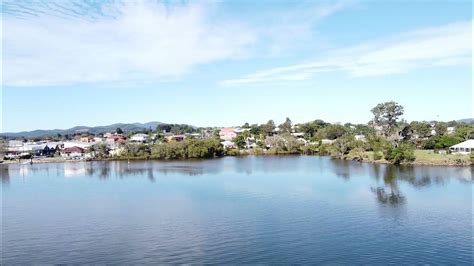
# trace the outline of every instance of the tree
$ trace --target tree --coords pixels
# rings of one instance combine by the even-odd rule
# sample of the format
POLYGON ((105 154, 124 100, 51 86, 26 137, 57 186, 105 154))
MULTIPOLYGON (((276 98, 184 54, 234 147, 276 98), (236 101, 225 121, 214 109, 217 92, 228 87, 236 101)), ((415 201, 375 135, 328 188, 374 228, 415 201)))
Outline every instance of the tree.
POLYGON ((247 122, 241 127, 244 128, 250 128, 249 122, 248 124, 247 122))
POLYGON ((233 141, 238 148, 240 149, 244 149, 246 145, 246 139, 244 135, 242 134, 238 134, 233 140, 233 141))
POLYGON ((459 137, 462 141, 470 139, 474 139, 474 128, 471 126, 461 126, 457 128, 456 129, 455 136, 459 137))
POLYGON ((411 162, 415 160, 416 159, 414 153, 414 147, 409 144, 404 143, 397 147, 388 149, 386 153, 385 154, 385 159, 393 163, 394 164, 399 164, 403 162, 411 162))
POLYGON ((399 104, 393 101, 388 102, 380 103, 370 111, 375 115, 373 121, 375 125, 382 126, 384 130, 383 129, 383 134, 388 137, 396 133, 398 119, 404 114, 404 108, 399 104))
POLYGON ((447 127, 446 123, 438 122, 436 122, 435 126, 435 130, 437 135, 443 135, 447 133, 447 127))
POLYGON ((262 127, 264 132, 267 136, 271 136, 273 132, 275 129, 275 124, 273 120, 270 120, 262 127))
POLYGON ((116 131, 117 134, 123 134, 124 133, 122 129, 121 128, 117 128, 116 131))
POLYGON ((287 133, 291 133, 292 127, 292 121, 287 117, 285 121, 285 122, 280 125, 279 126, 280 130, 283 132, 287 133))
POLYGON ((410 123, 410 127, 412 128, 413 132, 421 138, 426 138, 430 136, 431 136, 431 127, 429 123, 423 122, 414 121, 410 123))
POLYGON ((355 139, 353 136, 347 135, 346 136, 339 138, 333 143, 331 144, 330 149, 330 153, 332 157, 343 159, 355 146, 355 139))

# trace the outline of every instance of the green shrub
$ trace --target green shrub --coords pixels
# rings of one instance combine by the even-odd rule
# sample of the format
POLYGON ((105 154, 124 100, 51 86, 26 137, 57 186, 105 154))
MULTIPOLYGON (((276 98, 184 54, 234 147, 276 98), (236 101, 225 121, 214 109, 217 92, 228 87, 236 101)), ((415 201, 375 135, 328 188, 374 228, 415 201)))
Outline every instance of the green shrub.
POLYGON ((232 149, 234 150, 227 150, 226 153, 227 156, 238 156, 240 155, 240 151, 236 149, 232 149))
POLYGON ((415 160, 416 159, 414 153, 414 147, 408 144, 405 143, 395 148, 390 148, 386 150, 385 155, 385 159, 395 164, 399 164, 403 162, 411 162, 415 160))

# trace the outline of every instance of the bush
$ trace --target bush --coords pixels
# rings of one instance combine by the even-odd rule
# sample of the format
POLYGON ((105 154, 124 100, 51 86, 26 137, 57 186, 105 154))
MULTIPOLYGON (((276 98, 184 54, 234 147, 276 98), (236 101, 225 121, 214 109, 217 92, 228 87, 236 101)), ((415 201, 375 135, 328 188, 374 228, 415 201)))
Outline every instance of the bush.
POLYGON ((403 143, 405 144, 402 144, 398 147, 394 148, 390 148, 386 150, 385 155, 385 159, 395 164, 399 164, 403 162, 411 162, 415 160, 414 150, 413 146, 403 143))
POLYGON ((347 158, 347 159, 351 160, 362 161, 365 159, 367 159, 367 155, 365 151, 362 147, 358 147, 353 149, 348 153, 347 158))
POLYGON ((157 144, 153 145, 151 149, 151 159, 182 159, 205 158, 210 158, 222 156, 224 154, 224 150, 221 144, 218 140, 214 139, 186 139, 181 142, 173 142, 169 143, 157 144))
POLYGON ((384 159, 383 158, 384 156, 382 155, 384 154, 379 151, 374 151, 373 155, 373 159, 377 161, 378 160, 384 159))
POLYGON ((240 151, 236 149, 232 150, 227 150, 226 153, 227 156, 238 156, 240 155, 240 151))

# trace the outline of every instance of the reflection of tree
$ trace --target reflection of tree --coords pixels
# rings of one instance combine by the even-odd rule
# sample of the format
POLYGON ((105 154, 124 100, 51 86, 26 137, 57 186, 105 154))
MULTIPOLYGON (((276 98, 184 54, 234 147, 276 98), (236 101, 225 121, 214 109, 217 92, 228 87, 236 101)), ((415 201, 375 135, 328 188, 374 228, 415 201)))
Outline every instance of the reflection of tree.
POLYGON ((380 203, 385 204, 395 205, 402 204, 406 202, 406 198, 399 192, 394 192, 393 190, 387 193, 383 187, 379 187, 375 188, 371 188, 372 192, 376 193, 377 199, 380 203))
POLYGON ((9 171, 8 167, 0 167, 0 173, 1 181, 3 186, 8 185, 10 182, 10 178, 9 171))
POLYGON ((394 205, 406 203, 406 199, 399 190, 398 179, 398 172, 401 167, 390 165, 386 166, 383 177, 385 187, 370 188, 376 195, 379 202, 383 204, 387 204, 394 205), (387 186, 390 190, 388 193, 385 189, 387 186))

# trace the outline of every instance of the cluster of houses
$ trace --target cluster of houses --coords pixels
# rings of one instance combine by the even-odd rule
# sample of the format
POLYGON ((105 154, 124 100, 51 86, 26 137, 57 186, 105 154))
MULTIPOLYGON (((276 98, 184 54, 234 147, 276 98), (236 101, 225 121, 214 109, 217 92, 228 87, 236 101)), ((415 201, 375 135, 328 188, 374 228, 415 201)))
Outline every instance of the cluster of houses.
MULTIPOLYGON (((95 149, 90 148, 94 146, 105 145, 111 155, 119 155, 122 150, 123 144, 140 143, 155 143, 157 140, 157 134, 145 134, 141 133, 135 134, 127 138, 121 134, 108 133, 98 136, 78 136, 73 140, 50 142, 52 141, 26 142, 19 140, 9 140, 5 153, 5 159, 29 158, 33 156, 38 157, 50 157, 59 156, 66 159, 82 159, 93 158, 95 155, 95 149)), ((236 149, 237 145, 234 142, 235 138, 240 134, 250 130, 249 128, 231 127, 228 127, 219 129, 219 136, 221 143, 225 149, 236 149)), ((164 137, 167 142, 179 142, 189 138, 208 138, 212 137, 212 132, 199 133, 175 134, 164 132, 164 137)), ((450 152, 455 153, 467 154, 474 151, 474 140, 469 140, 450 147, 450 152)), ((308 141, 304 138, 304 133, 298 132, 297 128, 293 126, 291 135, 304 145, 316 144, 308 141)), ((257 148, 257 140, 251 134, 247 134, 245 141, 245 148, 250 149, 257 148)), ((331 144, 336 140, 324 139, 319 143, 324 144, 331 144)), ((366 141, 365 135, 355 135, 356 140, 366 141)), ((453 134, 455 131, 455 127, 447 127, 447 134, 453 134)), ((273 134, 278 135, 280 128, 276 128, 273 134)), ((267 145, 266 148, 272 148, 267 145)), ((435 130, 432 134, 436 134, 435 130)))
POLYGON ((85 159, 94 155, 93 152, 89 152, 89 148, 101 144, 105 144, 110 150, 117 149, 120 145, 125 143, 125 137, 119 134, 114 134, 108 133, 101 137, 89 136, 82 136, 72 140, 51 142, 47 141, 31 142, 24 142, 20 140, 10 140, 5 150, 5 158, 9 159, 28 158, 32 156, 37 157, 49 157, 60 156, 66 159, 85 159))

